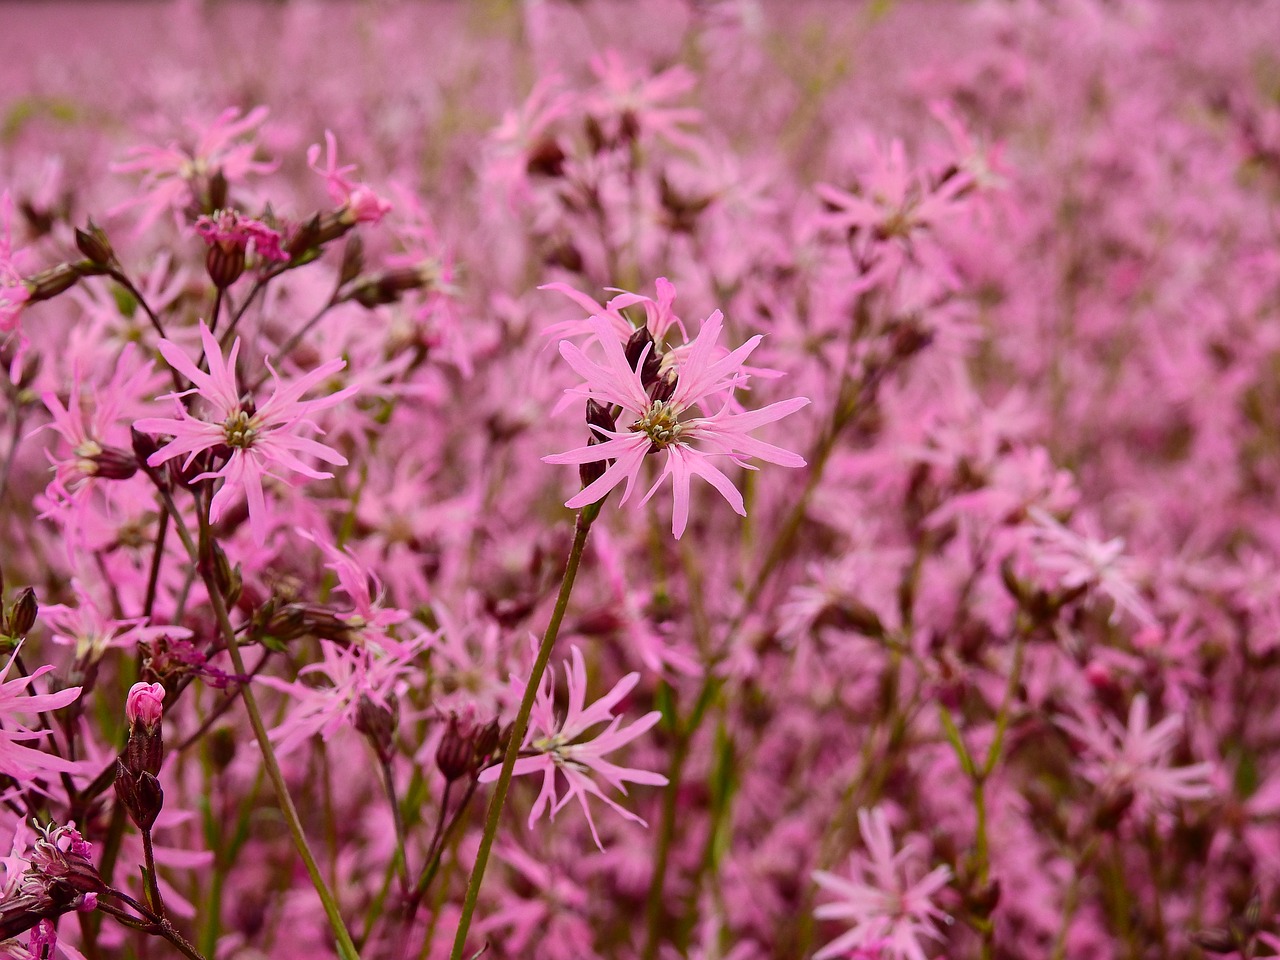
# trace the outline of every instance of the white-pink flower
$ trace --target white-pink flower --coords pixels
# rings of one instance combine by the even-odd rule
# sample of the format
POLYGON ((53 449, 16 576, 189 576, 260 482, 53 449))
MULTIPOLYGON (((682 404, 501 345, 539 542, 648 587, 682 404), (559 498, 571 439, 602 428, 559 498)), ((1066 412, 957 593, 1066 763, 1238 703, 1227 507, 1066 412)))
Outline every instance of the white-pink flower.
POLYGON ((838 899, 817 907, 814 915, 821 919, 837 919, 852 923, 851 928, 815 954, 814 960, 845 956, 859 956, 859 949, 874 948, 877 956, 899 960, 926 960, 921 938, 941 940, 937 923, 951 920, 932 900, 949 881, 951 871, 943 865, 914 880, 911 862, 917 857, 914 845, 909 841, 896 851, 883 809, 858 810, 859 824, 867 854, 852 856, 848 877, 817 870, 813 876, 818 885, 838 899))
POLYGON ((708 316, 697 337, 681 350, 682 360, 674 369, 675 387, 669 390, 670 371, 657 385, 667 390, 646 389, 639 373, 652 346, 647 346, 633 369, 616 326, 598 316, 590 318, 590 326, 603 351, 603 363, 596 362, 570 341, 560 342, 560 354, 587 383, 568 392, 590 397, 603 405, 621 407, 617 431, 594 427, 601 441, 542 459, 546 462, 570 465, 612 460, 601 476, 565 503, 573 510, 600 500, 625 480, 627 484, 619 505, 629 501, 646 455, 663 451, 667 457, 661 474, 640 502, 647 502, 669 476, 672 480, 674 499, 672 533, 678 539, 688 524, 691 478, 698 475, 712 485, 739 515, 746 516, 742 495, 712 459, 721 455, 737 465, 753 470, 745 461, 751 457, 789 467, 800 467, 806 463, 801 456, 751 436, 750 431, 794 413, 811 402, 803 396, 777 402, 753 411, 735 412, 732 401, 733 389, 747 378, 742 366, 763 338, 758 335, 725 356, 716 349, 723 321, 719 310, 708 316), (693 413, 713 402, 719 403, 714 413, 698 416, 693 413))
POLYGON ((12 778, 25 788, 33 778, 53 772, 74 773, 81 771, 77 764, 25 744, 51 736, 51 731, 30 729, 21 719, 65 707, 79 697, 82 688, 77 686, 46 694, 33 693, 30 688, 36 679, 52 670, 52 666, 42 666, 27 676, 20 676, 11 680, 6 679, 19 654, 16 649, 0 672, 0 774, 12 778))
POLYGON ((12 243, 12 219, 13 203, 9 192, 5 191, 0 197, 0 334, 12 331, 18 326, 20 314, 32 291, 23 280, 15 264, 12 243))
POLYGON ((282 470, 314 479, 330 478, 333 474, 315 469, 302 458, 307 457, 342 466, 348 461, 335 450, 303 434, 319 431, 310 415, 348 399, 356 390, 352 386, 313 400, 302 400, 304 395, 346 366, 344 359, 327 361, 291 383, 284 383, 267 362, 276 386, 271 396, 259 406, 242 399, 235 372, 240 343, 238 337, 225 361, 217 340, 202 321, 200 330, 209 372, 202 371, 175 343, 159 340, 159 351, 172 367, 194 385, 194 389, 173 396, 178 418, 145 418, 134 424, 139 431, 172 436, 172 440, 147 459, 152 468, 182 455, 188 467, 202 451, 215 450, 222 466, 201 474, 194 479, 223 479, 223 483, 212 499, 210 515, 215 522, 240 491, 247 499, 250 523, 258 543, 264 542, 267 527, 266 506, 262 482, 264 476, 279 478, 282 470), (197 392, 205 405, 201 417, 193 416, 179 398, 197 392))
MULTIPOLYGON (((567 669, 568 710, 562 719, 555 713, 554 671, 548 668, 534 704, 525 748, 537 754, 517 759, 512 774, 543 773, 543 786, 528 816, 530 828, 545 809, 551 818, 571 800, 577 797, 598 847, 603 848, 588 806, 588 795, 596 796, 627 819, 644 825, 645 821, 605 795, 589 774, 594 773, 626 795, 625 782, 665 786, 667 777, 653 772, 617 766, 603 757, 647 732, 662 717, 659 711, 649 713, 622 729, 622 718, 614 715, 612 710, 635 686, 641 677, 637 671, 624 676, 608 694, 586 707, 585 700, 587 682, 585 663, 579 647, 573 646, 567 669), (568 787, 563 795, 556 796, 556 773, 563 775, 568 787), (590 736, 590 729, 607 722, 606 729, 590 736)), ((500 766, 493 766, 480 773, 480 782, 491 782, 499 778, 500 766)), ((518 687, 523 690, 525 680, 518 680, 518 687)))
POLYGON ((1167 807, 1175 801, 1201 799, 1213 796, 1214 789, 1210 780, 1214 767, 1212 763, 1202 762, 1180 767, 1170 766, 1169 760, 1182 732, 1183 720, 1181 714, 1171 713, 1153 726, 1149 725, 1150 711, 1147 696, 1139 692, 1132 700, 1126 726, 1111 716, 1104 716, 1101 722, 1091 713, 1084 713, 1079 719, 1063 716, 1057 718, 1058 725, 1082 743, 1086 754, 1079 772, 1107 796, 1117 797, 1130 792, 1139 811, 1167 807))

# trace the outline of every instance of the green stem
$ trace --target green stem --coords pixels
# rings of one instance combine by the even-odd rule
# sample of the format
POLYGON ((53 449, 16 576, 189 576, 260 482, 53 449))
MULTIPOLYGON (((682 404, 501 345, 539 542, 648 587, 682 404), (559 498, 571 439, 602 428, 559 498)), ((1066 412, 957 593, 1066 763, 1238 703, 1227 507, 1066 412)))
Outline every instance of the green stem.
MULTIPOLYGON (((337 942, 339 955, 345 960, 359 960, 359 956, 343 920, 337 903, 322 875, 310 848, 249 683, 239 684, 239 690, 255 736, 262 752, 263 762, 295 845, 319 897, 337 942)), ((201 563, 199 551, 186 528, 168 490, 159 485, 161 495, 174 521, 174 526, 193 563, 200 571, 237 676, 245 677, 247 673, 240 647, 223 598, 212 572, 201 563)), ((208 526, 202 515, 201 526, 208 526)))
POLYGON ((498 781, 489 805, 484 831, 469 881, 451 954, 451 960, 462 960, 465 952, 466 941, 490 852, 495 838, 512 776, 512 772, 527 730, 531 711, 564 616, 566 611, 591 524, 599 512, 600 506, 599 501, 584 508, 576 518, 574 539, 554 609, 541 642, 509 739, 498 781))
POLYGON ((664 792, 662 817, 656 848, 655 862, 647 899, 647 938, 643 956, 644 960, 655 960, 661 937, 664 914, 664 890, 670 850, 675 834, 675 823, 678 812, 678 795, 691 737, 682 731, 676 740, 670 759, 667 773, 668 785, 664 792))
POLYGON ((147 874, 147 888, 152 910, 161 918, 165 918, 166 914, 158 882, 152 837, 150 828, 144 828, 141 832, 142 836, 145 866, 147 874))

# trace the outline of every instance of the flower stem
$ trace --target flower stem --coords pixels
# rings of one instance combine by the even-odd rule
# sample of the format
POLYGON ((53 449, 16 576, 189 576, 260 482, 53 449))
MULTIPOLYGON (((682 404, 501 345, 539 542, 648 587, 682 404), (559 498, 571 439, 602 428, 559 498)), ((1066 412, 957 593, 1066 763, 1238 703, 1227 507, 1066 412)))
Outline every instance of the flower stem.
MULTIPOLYGON (((336 939, 339 955, 345 960, 359 960, 359 955, 342 918, 337 902, 325 881, 310 848, 249 683, 245 681, 239 685, 239 691, 263 757, 263 762, 297 850, 320 899, 336 939)), ((167 508, 174 521, 174 526, 193 563, 202 576, 237 676, 246 677, 247 673, 241 651, 221 592, 212 571, 202 564, 199 550, 185 526, 169 491, 161 485, 157 485, 167 508)), ((207 522, 201 510, 201 528, 207 527, 207 522)))
POLYGON ((512 776, 513 769, 526 733, 533 704, 544 674, 568 604, 590 527, 599 512, 601 502, 586 506, 578 515, 575 524, 575 535, 555 606, 540 645, 508 742, 499 778, 489 805, 484 831, 465 895, 462 912, 451 953, 451 960, 463 960, 467 936, 492 845, 494 841, 512 776))

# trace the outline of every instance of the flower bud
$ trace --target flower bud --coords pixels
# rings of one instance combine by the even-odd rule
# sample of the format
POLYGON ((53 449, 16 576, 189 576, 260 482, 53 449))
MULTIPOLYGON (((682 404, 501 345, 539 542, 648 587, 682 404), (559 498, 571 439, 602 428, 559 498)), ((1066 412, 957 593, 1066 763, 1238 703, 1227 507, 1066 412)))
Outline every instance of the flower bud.
POLYGON ((133 454, 115 447, 107 447, 90 458, 93 465, 93 476, 108 480, 126 480, 131 478, 137 473, 138 463, 133 454))
POLYGON ((361 694, 357 707, 355 722, 355 728, 365 735, 383 762, 388 762, 394 752, 395 732, 398 725, 398 703, 393 696, 389 697, 386 705, 380 704, 366 694, 361 694))
POLYGON ((125 760, 117 760, 115 790, 118 799, 135 824, 142 830, 150 830, 154 824, 163 805, 163 791, 157 777, 146 771, 135 774, 128 769, 125 760))
POLYGON ((33 588, 27 586, 19 593, 10 610, 6 633, 13 638, 25 637, 35 624, 38 613, 38 605, 33 588))
POLYGON ((444 733, 436 752, 436 764, 447 781, 451 782, 468 776, 474 772, 474 760, 475 752, 472 725, 468 722, 460 720, 456 713, 451 713, 444 733))
POLYGON ((117 260, 112 246, 105 232, 90 219, 85 229, 75 229, 75 239, 78 250, 91 262, 99 266, 113 266, 117 260))
POLYGON ((165 693, 164 687, 158 683, 138 682, 130 689, 126 702, 126 714, 129 724, 129 733, 121 763, 126 772, 135 779, 142 774, 158 775, 163 760, 163 745, 161 721, 163 711, 162 704, 165 693))
POLYGON ((223 170, 220 166, 208 177, 208 206, 210 211, 224 209, 227 205, 229 189, 229 182, 223 170))
POLYGON ((339 280, 339 285, 344 285, 355 279, 362 272, 364 261, 364 241, 358 232, 348 238, 344 248, 339 280))
POLYGON ((160 723, 163 712, 162 702, 165 695, 165 688, 159 683, 138 682, 131 687, 126 700, 126 716, 130 724, 131 728, 140 723, 150 728, 160 723))
POLYGON ((564 151, 556 140, 552 138, 543 138, 527 152, 526 169, 529 174, 555 178, 563 175, 565 162, 567 158, 564 151))
POLYGON ((217 288, 224 289, 232 285, 243 274, 246 263, 246 247, 242 244, 225 244, 213 243, 208 248, 206 256, 206 267, 209 277, 217 288))
POLYGON ((495 754, 505 751, 506 741, 510 739, 511 730, 510 725, 504 732, 496 717, 474 734, 474 748, 475 766, 477 770, 485 766, 493 759, 495 754))
POLYGON ((366 186, 361 185, 352 190, 345 204, 338 215, 343 222, 351 224, 361 223, 376 224, 392 209, 392 205, 366 186))
MULTIPOLYGON (((586 422, 591 429, 588 441, 589 446, 603 442, 605 438, 598 434, 596 428, 611 430, 616 429, 616 417, 612 414, 611 408, 589 398, 586 405, 586 422)), ((593 461, 579 465, 580 482, 584 488, 588 486, 603 475, 607 465, 605 461, 593 461)))
POLYGON ((654 353, 654 341, 651 333, 646 326, 642 326, 631 334, 625 346, 624 353, 629 366, 634 370, 641 361, 642 355, 647 358, 654 353), (645 347, 649 348, 646 354, 645 347))
POLYGON ((668 371, 665 376, 655 376, 652 382, 646 385, 649 397, 655 403, 665 403, 671 399, 677 389, 678 377, 674 371, 668 371))
POLYGON ((131 427, 131 444, 134 455, 138 463, 145 464, 150 456, 159 450, 160 446, 154 438, 131 427))

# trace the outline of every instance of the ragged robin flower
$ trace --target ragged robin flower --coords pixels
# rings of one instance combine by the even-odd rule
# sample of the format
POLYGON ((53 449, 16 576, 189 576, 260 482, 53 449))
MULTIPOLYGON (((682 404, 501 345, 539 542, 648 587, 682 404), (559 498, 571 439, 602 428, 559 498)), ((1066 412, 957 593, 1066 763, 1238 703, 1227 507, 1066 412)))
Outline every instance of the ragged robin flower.
POLYGON ((237 383, 236 362, 241 342, 237 338, 225 360, 214 334, 201 322, 200 331, 210 372, 203 372, 174 342, 159 340, 159 351, 174 369, 193 384, 193 389, 173 396, 178 418, 145 418, 134 424, 139 431, 173 437, 147 460, 151 468, 183 455, 188 468, 200 452, 211 451, 223 458, 221 465, 194 478, 224 480, 211 502, 210 519, 216 521, 240 491, 247 499, 251 527, 258 542, 264 542, 267 524, 263 477, 279 477, 282 472, 295 473, 317 480, 333 475, 316 469, 302 458, 313 458, 334 465, 346 465, 346 459, 335 450, 303 434, 319 430, 310 415, 346 400, 356 389, 349 387, 315 399, 303 400, 302 396, 345 367, 345 360, 332 359, 292 382, 284 383, 268 363, 276 386, 271 396, 259 406, 242 397, 237 383), (203 402, 200 416, 194 416, 179 399, 195 392, 203 402))
POLYGON ((589 323, 602 349, 603 364, 592 359, 570 341, 561 341, 560 354, 587 383, 568 392, 621 408, 615 431, 594 424, 597 442, 543 459, 560 465, 610 461, 603 473, 565 504, 574 510, 600 500, 625 480, 626 487, 620 503, 629 501, 646 455, 665 453, 663 471, 641 501, 646 503, 668 477, 672 478, 674 497, 672 532, 678 540, 689 522, 691 478, 696 475, 710 483, 740 515, 746 516, 742 495, 712 458, 725 457, 741 467, 755 469, 746 462, 750 457, 790 467, 804 466, 803 457, 749 435, 750 431, 794 413, 811 402, 805 397, 790 398, 750 411, 734 411, 732 390, 747 378, 742 366, 763 338, 759 334, 725 356, 716 347, 724 319, 717 310, 707 318, 697 336, 681 350, 681 362, 646 384, 644 375, 654 346, 647 343, 632 363, 616 327, 597 315, 589 323), (706 416, 704 408, 714 406, 714 412, 706 416))

